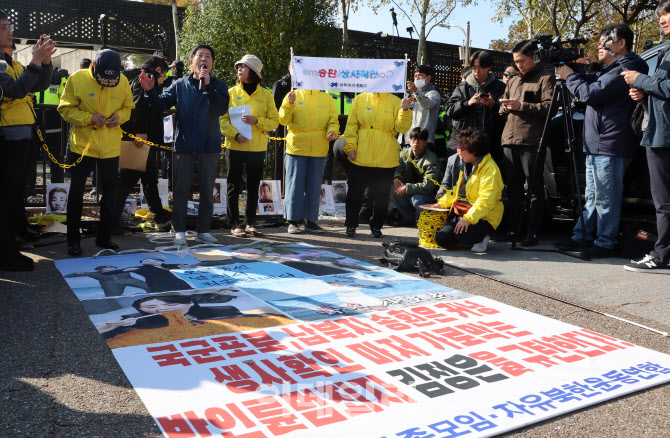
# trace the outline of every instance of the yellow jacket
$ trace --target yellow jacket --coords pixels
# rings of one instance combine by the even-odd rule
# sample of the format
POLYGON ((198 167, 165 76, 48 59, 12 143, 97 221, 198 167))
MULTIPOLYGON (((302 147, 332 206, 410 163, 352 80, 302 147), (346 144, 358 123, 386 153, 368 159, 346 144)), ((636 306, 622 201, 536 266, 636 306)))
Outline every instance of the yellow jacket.
MULTIPOLYGON (((481 219, 486 219, 491 225, 496 230, 502 219, 504 206, 501 201, 502 191, 504 187, 500 170, 492 158, 490 154, 486 154, 475 169, 466 184, 466 199, 472 206, 462 218, 472 224, 476 224, 481 219)), ((463 179, 463 172, 461 171, 458 181, 455 187, 445 193, 438 201, 441 208, 450 208, 454 201, 457 200, 459 188, 463 179)))
POLYGON ((294 105, 290 103, 286 95, 279 111, 279 123, 288 127, 289 131, 286 142, 286 154, 314 157, 323 157, 327 155, 329 148, 329 143, 326 137, 330 131, 339 132, 338 112, 333 99, 326 93, 322 91, 295 90, 296 98, 294 105))
MULTIPOLYGON (((27 97, 23 99, 14 99, 7 97, 3 97, 2 106, 0 112, 0 126, 29 125, 36 123, 34 112, 32 108, 32 99, 27 97)), ((6 72, 9 75, 16 81, 23 72, 24 69, 20 62, 12 59, 12 65, 9 66, 6 72)))
POLYGON ((121 125, 129 120, 131 112, 134 106, 132 93, 126 76, 121 73, 119 84, 115 87, 103 87, 94 80, 91 67, 87 70, 80 70, 71 75, 67 80, 64 92, 61 96, 58 110, 64 120, 72 125, 70 136, 70 149, 77 154, 82 154, 90 140, 91 144, 86 156, 98 158, 111 158, 119 156, 121 139, 121 125), (105 126, 93 128, 91 121, 92 116, 98 113, 103 113, 107 119, 116 113, 119 117, 119 124, 113 128, 105 126))
POLYGON ((244 143, 239 143, 235 141, 235 137, 238 132, 234 126, 230 123, 230 117, 228 112, 220 118, 220 123, 221 133, 226 137, 224 147, 232 150, 257 152, 266 151, 268 140, 265 132, 276 129, 278 125, 278 114, 272 93, 268 90, 259 85, 250 97, 244 90, 240 82, 236 86, 232 87, 228 90, 230 99, 229 107, 233 107, 246 105, 250 105, 251 109, 251 115, 258 119, 258 123, 252 126, 252 138, 248 141, 244 143))
POLYGON ((412 126, 412 110, 402 111, 400 98, 388 93, 364 93, 355 97, 352 105, 344 135, 345 139, 345 153, 356 149, 357 157, 351 162, 359 166, 387 168, 397 167, 399 161, 399 145, 396 138, 398 133, 404 133, 412 126))

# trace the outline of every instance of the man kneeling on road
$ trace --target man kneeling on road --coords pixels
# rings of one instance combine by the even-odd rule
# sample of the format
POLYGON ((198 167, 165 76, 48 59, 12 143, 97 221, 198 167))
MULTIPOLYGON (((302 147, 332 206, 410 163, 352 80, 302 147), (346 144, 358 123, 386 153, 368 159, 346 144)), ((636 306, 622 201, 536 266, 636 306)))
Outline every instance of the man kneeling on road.
POLYGON ((409 131, 409 141, 410 147, 409 158, 404 154, 400 155, 399 163, 395 171, 392 199, 402 219, 393 220, 393 215, 389 216, 394 226, 415 224, 420 212, 419 205, 433 203, 438 186, 430 180, 439 181, 441 176, 440 171, 441 167, 440 162, 436 154, 427 149, 429 134, 427 128, 415 127, 409 131))
POLYGON ((590 255, 594 258, 615 257, 623 193, 623 178, 638 142, 629 122, 636 104, 629 97, 629 87, 621 75, 622 71, 631 69, 647 74, 648 67, 644 60, 631 51, 633 42, 633 32, 626 23, 614 23, 606 26, 600 31, 600 41, 598 47, 598 60, 605 67, 596 74, 575 73, 570 67, 564 66, 557 69, 558 76, 565 80, 570 92, 587 105, 585 116, 583 136, 584 150, 586 154, 586 200, 584 212, 574 228, 571 240, 557 243, 558 248, 566 250, 581 250, 584 238, 591 245, 590 255), (582 232, 582 220, 584 224, 585 236, 582 232))

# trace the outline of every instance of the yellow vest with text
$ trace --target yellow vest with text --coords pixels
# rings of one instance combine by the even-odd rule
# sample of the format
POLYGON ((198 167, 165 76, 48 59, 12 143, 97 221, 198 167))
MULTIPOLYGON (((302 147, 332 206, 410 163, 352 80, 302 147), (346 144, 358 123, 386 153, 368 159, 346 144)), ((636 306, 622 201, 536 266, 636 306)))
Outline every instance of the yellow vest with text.
POLYGON ((63 94, 66 81, 66 78, 62 77, 59 85, 51 84, 46 90, 39 92, 35 93, 35 102, 39 104, 51 104, 58 105, 60 102, 60 96, 63 94))
POLYGON ((353 102, 344 134, 345 142, 345 153, 356 149, 356 159, 350 161, 359 166, 385 168, 393 168, 399 164, 399 145, 396 138, 398 133, 405 133, 412 125, 412 110, 401 111, 401 99, 389 93, 364 93, 357 96, 353 102))
POLYGON ((133 98, 129 83, 125 75, 121 74, 119 84, 115 87, 103 87, 97 83, 93 76, 92 68, 80 70, 71 75, 68 79, 58 107, 59 112, 65 121, 72 125, 70 136, 70 149, 77 154, 82 154, 90 140, 91 145, 86 155, 95 158, 111 158, 119 156, 121 140, 121 125, 129 120, 131 111, 134 107, 133 98), (108 120, 115 112, 119 117, 119 122, 117 126, 109 129, 106 125, 94 128, 91 123, 92 116, 101 112, 108 120))
MULTIPOLYGON (((31 101, 27 101, 18 103, 13 103, 18 99, 7 98, 3 98, 2 106, 0 110, 0 126, 31 125, 35 123, 35 116, 33 112, 31 101)), ((23 66, 18 61, 13 60, 6 73, 10 75, 14 80, 18 80, 19 77, 24 70, 23 66)))
POLYGON ((231 124, 229 113, 227 113, 220 118, 220 126, 221 132, 225 137, 225 142, 224 147, 232 150, 258 152, 267 150, 268 139, 266 135, 266 131, 271 131, 277 128, 279 123, 277 110, 272 93, 268 90, 259 85, 250 97, 243 88, 240 82, 228 90, 230 100, 229 107, 235 107, 239 106, 250 105, 250 114, 258 119, 258 123, 252 126, 252 137, 249 141, 242 143, 235 141, 235 137, 238 132, 236 128, 231 124))
POLYGON ((338 114, 334 100, 326 93, 322 91, 295 90, 296 99, 294 104, 289 103, 287 95, 284 99, 279 114, 279 123, 288 127, 288 133, 286 145, 286 153, 291 155, 317 157, 325 157, 329 149, 329 143, 326 137, 328 132, 332 131, 337 134, 339 130, 338 114))

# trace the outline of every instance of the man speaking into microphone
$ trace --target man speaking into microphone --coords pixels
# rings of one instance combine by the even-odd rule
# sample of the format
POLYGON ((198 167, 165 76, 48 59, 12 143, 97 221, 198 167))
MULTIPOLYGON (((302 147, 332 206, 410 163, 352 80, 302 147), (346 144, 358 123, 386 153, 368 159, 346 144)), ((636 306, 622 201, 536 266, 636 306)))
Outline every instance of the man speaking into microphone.
POLYGON ((185 232, 188 200, 196 164, 198 171, 198 184, 200 195, 196 242, 201 243, 219 243, 210 233, 211 218, 213 213, 213 191, 221 150, 221 136, 219 128, 219 118, 227 112, 229 101, 227 86, 224 82, 209 75, 215 58, 214 50, 209 45, 197 45, 190 53, 190 67, 192 74, 176 81, 160 96, 154 86, 154 79, 146 75, 144 71, 140 74, 140 82, 151 105, 164 110, 175 105, 178 109, 174 147, 174 170, 172 223, 175 234, 174 245, 186 245, 185 232))

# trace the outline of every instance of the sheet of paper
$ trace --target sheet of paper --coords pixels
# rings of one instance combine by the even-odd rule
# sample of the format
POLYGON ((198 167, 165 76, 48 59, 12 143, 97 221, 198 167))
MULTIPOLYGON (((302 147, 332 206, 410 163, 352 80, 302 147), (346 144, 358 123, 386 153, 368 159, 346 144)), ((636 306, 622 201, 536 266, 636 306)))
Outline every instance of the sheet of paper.
POLYGON ((423 210, 436 211, 445 212, 449 211, 449 209, 433 207, 428 207, 427 205, 423 205, 419 207, 423 209, 423 210))
POLYGON ((164 141, 165 143, 169 143, 174 141, 174 125, 173 121, 174 115, 170 115, 163 118, 164 130, 164 141))
POLYGON ((236 129, 238 133, 242 135, 248 139, 252 139, 252 125, 247 124, 242 121, 242 115, 251 115, 249 105, 242 105, 244 106, 230 107, 229 110, 229 114, 231 123, 236 129))
POLYGON ((232 259, 233 258, 220 250, 212 249, 213 250, 193 251, 192 250, 191 255, 200 261, 223 261, 232 259))

